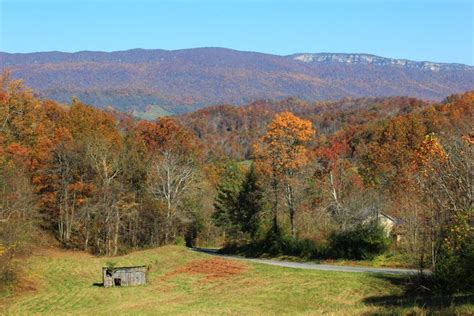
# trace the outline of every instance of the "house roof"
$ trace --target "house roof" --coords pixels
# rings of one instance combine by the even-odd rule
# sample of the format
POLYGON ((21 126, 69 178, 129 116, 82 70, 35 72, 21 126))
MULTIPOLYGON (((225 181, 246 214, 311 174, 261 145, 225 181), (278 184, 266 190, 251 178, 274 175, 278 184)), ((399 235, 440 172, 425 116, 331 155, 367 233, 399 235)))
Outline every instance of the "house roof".
POLYGON ((392 216, 382 212, 380 212, 379 215, 382 216, 386 217, 388 219, 393 222, 393 223, 398 225, 403 223, 404 221, 404 220, 398 217, 392 216))

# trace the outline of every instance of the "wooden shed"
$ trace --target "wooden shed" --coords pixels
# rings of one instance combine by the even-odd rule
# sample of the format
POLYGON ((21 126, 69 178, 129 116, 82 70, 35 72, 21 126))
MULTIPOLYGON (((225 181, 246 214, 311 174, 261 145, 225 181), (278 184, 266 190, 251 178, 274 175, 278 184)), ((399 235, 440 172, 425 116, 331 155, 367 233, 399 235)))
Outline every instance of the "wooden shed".
POLYGON ((102 267, 103 281, 103 287, 114 287, 127 286, 142 285, 146 284, 146 278, 147 266, 134 266, 130 267, 102 267))

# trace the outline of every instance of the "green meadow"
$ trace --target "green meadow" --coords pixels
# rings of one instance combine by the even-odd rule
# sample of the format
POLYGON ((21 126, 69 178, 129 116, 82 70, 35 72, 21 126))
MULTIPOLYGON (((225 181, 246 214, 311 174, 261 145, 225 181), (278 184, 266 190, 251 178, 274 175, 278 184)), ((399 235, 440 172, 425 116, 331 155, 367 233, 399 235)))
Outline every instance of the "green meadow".
POLYGON ((403 278, 395 276, 384 276, 361 273, 347 273, 292 269, 218 258, 176 246, 168 246, 160 248, 135 252, 127 255, 111 258, 94 256, 81 252, 67 251, 54 248, 36 250, 24 265, 18 288, 3 293, 0 299, 0 313, 8 315, 33 314, 178 314, 190 315, 201 314, 240 314, 244 315, 279 314, 327 314, 334 315, 388 313, 392 314, 423 313, 435 311, 474 314, 474 306, 470 302, 452 303, 444 307, 414 299, 404 295, 403 278), (144 286, 113 288, 101 287, 101 267, 112 261, 119 265, 149 265, 148 284, 144 286))

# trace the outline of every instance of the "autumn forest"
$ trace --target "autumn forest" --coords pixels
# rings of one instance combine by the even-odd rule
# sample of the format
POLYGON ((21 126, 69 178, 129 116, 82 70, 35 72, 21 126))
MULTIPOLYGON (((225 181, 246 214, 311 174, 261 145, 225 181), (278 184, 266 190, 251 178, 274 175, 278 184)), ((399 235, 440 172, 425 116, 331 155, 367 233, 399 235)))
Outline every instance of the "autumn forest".
POLYGON ((140 120, 122 112, 93 108, 75 97, 67 104, 41 99, 19 80, 12 80, 6 72, 1 78, 0 107, 0 271, 2 280, 15 280, 19 267, 13 263, 16 256, 23 255, 39 235, 46 234, 58 241, 62 247, 86 251, 96 255, 114 256, 135 250, 170 244, 205 247, 220 246, 226 251, 252 255, 286 255, 305 258, 367 260, 386 252, 398 253, 405 266, 435 271, 435 287, 452 292, 472 290, 473 275, 467 271, 474 258, 474 232, 472 228, 472 172, 474 91, 448 96, 441 103, 406 97, 347 98, 336 101, 309 102, 294 98, 256 101, 243 106, 221 105, 204 108, 195 112, 148 120, 140 120), (380 216, 387 216, 396 224, 389 233, 379 222, 380 216), (468 277, 472 282, 458 282, 468 277))

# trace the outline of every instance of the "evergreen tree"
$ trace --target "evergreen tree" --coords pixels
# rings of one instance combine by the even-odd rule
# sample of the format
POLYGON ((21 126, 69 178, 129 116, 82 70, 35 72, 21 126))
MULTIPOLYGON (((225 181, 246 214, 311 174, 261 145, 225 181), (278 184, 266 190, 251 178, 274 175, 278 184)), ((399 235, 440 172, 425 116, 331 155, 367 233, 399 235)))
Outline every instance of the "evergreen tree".
POLYGON ((214 201, 214 205, 215 211, 212 217, 214 224, 222 229, 233 238, 237 237, 239 230, 239 226, 235 220, 235 215, 238 211, 239 195, 243 179, 243 175, 238 164, 231 163, 221 177, 217 187, 217 195, 214 201))
POLYGON ((238 196, 238 207, 235 220, 240 225, 240 230, 244 233, 248 233, 252 239, 255 239, 260 223, 260 213, 263 207, 263 191, 257 181, 258 179, 253 163, 245 178, 238 196))

